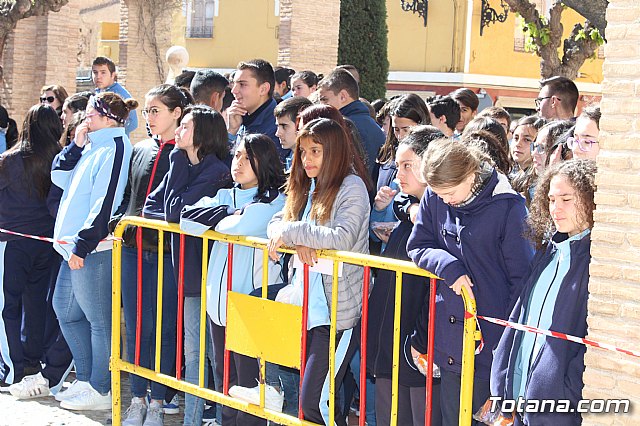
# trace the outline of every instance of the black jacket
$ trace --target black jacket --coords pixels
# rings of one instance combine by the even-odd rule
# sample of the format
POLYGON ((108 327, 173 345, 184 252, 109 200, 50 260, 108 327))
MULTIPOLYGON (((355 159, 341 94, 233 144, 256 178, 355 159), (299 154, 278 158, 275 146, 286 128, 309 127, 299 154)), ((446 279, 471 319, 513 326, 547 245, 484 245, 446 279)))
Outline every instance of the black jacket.
MULTIPOLYGON (((163 143, 155 139, 146 139, 134 145, 130 164, 128 180, 123 199, 121 204, 112 217, 109 224, 111 233, 123 216, 141 216, 144 203, 148 195, 157 188, 169 169, 169 155, 175 146, 174 140, 163 143), (153 183, 149 184, 153 174, 153 183)), ((158 232, 145 228, 142 233, 142 245, 144 250, 158 252, 158 232)), ((137 227, 129 225, 125 229, 123 235, 123 244, 128 247, 137 248, 136 239, 137 227)), ((164 249, 166 254, 170 249, 170 238, 164 238, 164 249)))
MULTIPOLYGON (((386 270, 378 270, 374 285, 369 298, 369 314, 367 352, 367 370, 370 375, 391 379, 393 354, 393 339, 395 291, 395 272, 386 270)), ((402 284, 402 306, 400 324, 400 356, 399 381, 401 385, 412 387, 425 387, 426 379, 417 369, 413 363, 411 353, 411 336, 417 321, 423 316, 428 319, 429 301, 429 280, 423 277, 404 274, 402 284)), ((412 229, 413 225, 402 207, 420 202, 414 197, 399 192, 394 201, 394 212, 400 222, 391 234, 382 256, 402 260, 409 260, 406 249, 406 244, 412 229)))

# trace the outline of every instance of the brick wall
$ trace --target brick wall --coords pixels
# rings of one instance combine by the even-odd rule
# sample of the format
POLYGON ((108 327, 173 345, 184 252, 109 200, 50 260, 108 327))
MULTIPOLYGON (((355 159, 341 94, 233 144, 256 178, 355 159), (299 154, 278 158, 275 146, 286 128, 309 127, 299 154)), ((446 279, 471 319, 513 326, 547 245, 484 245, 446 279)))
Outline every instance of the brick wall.
POLYGON ((311 70, 327 74, 337 63, 338 38, 340 15, 340 1, 313 2, 306 0, 281 0, 280 7, 280 19, 278 65, 291 67, 296 70, 311 70))
POLYGON ((2 102, 20 127, 27 110, 38 101, 41 87, 47 84, 57 84, 63 86, 70 95, 76 91, 77 48, 79 39, 79 33, 77 25, 78 17, 78 3, 72 0, 58 12, 19 21, 15 31, 9 36, 5 48, 3 60, 5 82, 3 90, 2 102))
MULTIPOLYGON (((149 9, 138 7, 138 0, 120 0, 120 53, 118 71, 118 79, 140 104, 138 111, 139 126, 137 130, 131 134, 131 139, 134 143, 147 137, 144 121, 139 111, 144 107, 144 95, 152 88, 162 83, 168 71, 168 64, 164 61, 164 56, 167 50, 171 45, 171 13, 166 13, 156 22, 152 23, 149 17, 149 9), (164 76, 160 73, 154 54, 155 50, 150 42, 154 28, 158 47, 158 51, 161 56, 162 65, 164 76), (141 21, 139 13, 143 14, 141 21)), ((154 3, 145 1, 146 8, 154 3)))
MULTIPOLYGON (((601 151, 598 158, 598 166, 595 221, 593 236, 588 324, 590 338, 632 349, 640 349, 640 48, 640 3, 636 0, 610 0, 607 12, 607 43, 605 50, 601 129, 601 151)), ((591 414, 585 416, 585 425, 640 425, 640 359, 589 347, 585 358, 586 364, 584 398, 630 398, 633 411, 629 414, 591 414)))

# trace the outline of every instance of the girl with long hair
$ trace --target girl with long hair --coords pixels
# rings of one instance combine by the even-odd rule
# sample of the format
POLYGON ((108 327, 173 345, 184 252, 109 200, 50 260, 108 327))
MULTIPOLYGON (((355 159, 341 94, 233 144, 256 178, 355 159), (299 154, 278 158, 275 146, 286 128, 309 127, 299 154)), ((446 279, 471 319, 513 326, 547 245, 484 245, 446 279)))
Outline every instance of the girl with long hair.
POLYGON ((54 248, 65 258, 58 274, 53 303, 64 336, 69 345, 76 365, 77 382, 63 394, 62 407, 75 410, 97 410, 111 408, 109 361, 111 346, 111 256, 112 241, 104 241, 108 234, 108 221, 121 202, 126 184, 132 147, 124 130, 124 123, 130 112, 139 105, 134 99, 123 100, 118 94, 106 92, 90 98, 87 108, 85 121, 77 128, 74 141, 63 149, 54 161, 51 176, 53 184, 62 190, 54 231, 54 248))
MULTIPOLYGON (((316 250, 324 249, 343 250, 368 254, 368 240, 369 204, 366 186, 360 177, 354 174, 352 145, 348 143, 348 136, 341 125, 331 119, 317 119, 307 122, 298 136, 291 172, 286 191, 287 199, 283 210, 274 216, 268 227, 270 256, 276 261, 279 257, 277 249, 283 245, 295 246, 298 258, 304 263, 314 265, 317 260, 316 250)), ((307 365, 302 386, 301 403, 305 419, 326 425, 329 419, 328 406, 328 379, 329 363, 328 353, 332 276, 319 273, 309 273, 309 300, 307 365)), ((353 330, 360 317, 362 302, 362 291, 363 269, 358 266, 345 264, 339 281, 337 314, 336 365, 336 383, 341 383, 356 346, 356 341, 353 330)), ((299 289, 302 285, 303 275, 301 269, 295 269, 292 284, 299 289)), ((338 425, 346 425, 345 416, 337 403, 335 420, 338 425)))
MULTIPOLYGON (((485 315, 503 319, 507 317, 522 287, 532 254, 531 246, 523 235, 526 215, 525 200, 511 188, 506 177, 496 171, 488 155, 476 146, 454 143, 447 139, 431 142, 424 155, 422 175, 429 187, 422 199, 413 230, 407 244, 408 255, 419 266, 442 278, 437 285, 434 361, 441 368, 441 406, 444 425, 457 424, 458 419, 462 353, 462 335, 465 309, 460 295, 462 286, 476 301, 477 309, 485 315)), ((489 376, 492 354, 503 331, 502 327, 484 323, 482 327, 485 347, 476 357, 473 401, 475 409, 487 399, 489 391, 489 376)), ((411 338, 412 354, 416 357, 426 352, 427 338, 426 329, 418 326, 411 338)))
MULTIPOLYGON (((0 386, 7 386, 21 381, 29 364, 39 365, 44 349, 47 297, 51 275, 60 260, 50 243, 42 241, 0 233, 0 289, 3 295, 0 305, 0 386), (21 341, 21 332, 23 325, 26 342, 21 341)), ((54 220, 47 207, 47 197, 51 184, 50 168, 54 158, 60 150, 59 139, 62 132, 62 125, 54 109, 47 105, 39 104, 32 107, 26 115, 18 142, 11 148, 0 155, 0 227, 12 231, 51 238, 53 234, 54 220)), ((48 380, 41 393, 49 394, 48 380)), ((40 383, 45 380, 40 373, 36 372, 40 383)))
MULTIPOLYGON (((587 315, 590 251, 590 230, 593 225, 594 200, 596 167, 594 161, 574 159, 551 166, 539 180, 529 218, 531 240, 537 248, 530 272, 509 319, 513 322, 581 337, 587 334, 587 315)), ((510 417, 516 425, 527 424, 579 425, 583 422, 577 408, 582 398, 585 346, 568 341, 513 329, 506 328, 495 351, 491 372, 491 395, 500 399, 551 400, 567 400, 571 403, 566 412, 544 412, 491 413, 486 408, 480 417, 510 417)))
MULTIPOLYGON (((142 140, 134 145, 129 176, 122 203, 111 219, 110 228, 114 228, 123 216, 140 216, 147 196, 159 186, 169 169, 169 156, 175 145, 175 132, 188 105, 188 99, 177 86, 162 84, 150 90, 145 97, 145 106, 141 113, 155 137, 142 140)), ((139 338, 139 365, 153 370, 156 327, 155 323, 157 303, 158 233, 154 231, 127 225, 123 233, 121 272, 122 300, 126 331, 127 358, 131 363, 135 361, 138 294, 141 298, 141 330, 139 338), (143 273, 138 277, 138 263, 143 273), (141 286, 138 290, 138 280, 141 286)), ((160 354, 160 372, 170 374, 175 366, 176 333, 175 322, 177 311, 177 287, 173 272, 170 241, 167 237, 164 241, 162 316, 163 321, 160 354)), ((130 386, 132 397, 131 404, 125 415, 124 425, 141 424, 144 419, 162 419, 162 404, 165 398, 166 386, 156 382, 150 382, 151 398, 148 408, 146 398, 149 381, 131 373, 130 386)))
MULTIPOLYGON (((244 137, 236 149, 232 162, 231 171, 234 182, 234 188, 219 190, 215 197, 205 197, 183 210, 180 223, 182 229, 192 234, 200 235, 210 228, 222 233, 266 238, 268 223, 272 216, 284 207, 285 198, 281 191, 285 181, 282 165, 272 140, 264 134, 252 134, 244 137)), ((207 280, 207 310, 214 352, 214 363, 218 376, 222 377, 224 369, 224 354, 226 323, 227 275, 228 243, 214 242, 209 261, 207 280)), ((262 283, 262 251, 249 247, 235 246, 232 291, 249 294, 263 286, 280 282, 281 265, 277 262, 269 261, 268 283, 262 283)), ((234 353, 229 362, 231 396, 236 385, 253 389, 259 376, 259 369, 256 360, 234 353)), ((224 425, 228 423, 242 425, 267 424, 264 420, 230 408, 224 407, 222 419, 224 425)), ((282 397, 275 394, 277 404, 271 405, 268 397, 267 408, 282 411, 282 397)), ((274 393, 271 389, 267 397, 274 393)))
MULTIPOLYGON (((157 188, 149 194, 144 204, 143 216, 179 224, 182 208, 192 205, 205 196, 215 197, 219 189, 229 187, 231 183, 230 169, 225 163, 229 155, 226 126, 221 114, 209 107, 200 105, 187 107, 184 111, 180 124, 175 130, 175 149, 169 154, 169 169, 157 188)), ((202 255, 202 239, 186 236, 184 248, 184 265, 179 266, 180 242, 179 236, 174 234, 171 238, 171 253, 175 280, 179 283, 182 277, 184 285, 184 338, 185 380, 191 383, 198 383, 199 357, 199 345, 202 255)), ((202 421, 205 400, 186 393, 184 425, 199 425, 202 421)))

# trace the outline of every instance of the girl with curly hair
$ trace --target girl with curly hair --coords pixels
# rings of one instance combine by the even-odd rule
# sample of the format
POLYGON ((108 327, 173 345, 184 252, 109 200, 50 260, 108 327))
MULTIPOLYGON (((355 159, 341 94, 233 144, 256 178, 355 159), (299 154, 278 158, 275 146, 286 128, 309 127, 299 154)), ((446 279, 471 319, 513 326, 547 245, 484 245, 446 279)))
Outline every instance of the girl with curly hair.
MULTIPOLYGON (((530 214, 531 239, 538 249, 532 264, 531 272, 511 314, 510 321, 542 329, 584 337, 587 332, 587 310, 590 252, 590 230, 593 224, 593 219, 596 165, 592 160, 571 160, 553 166, 546 172, 538 183, 530 214)), ((495 352, 491 372, 491 395, 506 399, 569 400, 572 408, 566 412, 485 413, 487 417, 514 416, 514 424, 528 424, 580 425, 582 419, 575 409, 582 396, 585 346, 543 335, 506 328, 495 352)))

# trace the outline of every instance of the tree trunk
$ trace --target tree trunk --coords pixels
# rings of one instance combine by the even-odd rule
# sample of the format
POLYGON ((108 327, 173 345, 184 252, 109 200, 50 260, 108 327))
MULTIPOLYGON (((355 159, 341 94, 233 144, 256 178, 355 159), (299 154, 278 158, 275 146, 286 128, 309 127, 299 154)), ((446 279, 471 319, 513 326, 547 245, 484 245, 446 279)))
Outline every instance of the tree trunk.
MULTIPOLYGON (((19 20, 35 16, 40 16, 44 15, 50 11, 57 12, 65 5, 67 4, 69 0, 17 0, 13 2, 7 1, 0 3, 0 63, 2 64, 4 48, 8 37, 15 28, 19 20)), ((0 65, 0 81, 3 77, 3 67, 0 65)))
POLYGON ((605 38, 606 20, 606 9, 608 5, 608 0, 563 0, 564 5, 574 10, 590 22, 594 27, 598 29, 603 38, 605 38))

